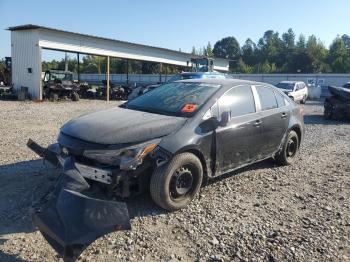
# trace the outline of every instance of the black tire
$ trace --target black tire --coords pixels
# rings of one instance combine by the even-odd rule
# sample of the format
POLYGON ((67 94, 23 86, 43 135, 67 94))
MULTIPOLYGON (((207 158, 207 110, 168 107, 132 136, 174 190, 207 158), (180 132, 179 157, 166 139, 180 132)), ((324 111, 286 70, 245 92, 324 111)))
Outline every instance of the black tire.
POLYGON ((300 102, 301 104, 305 104, 306 102, 306 96, 304 96, 302 100, 300 102))
POLYGON ((50 92, 50 101, 53 102, 57 102, 59 98, 58 94, 53 92, 50 92))
POLYGON ((293 163, 298 153, 299 149, 299 138, 296 132, 292 130, 288 134, 281 149, 274 158, 277 163, 281 165, 289 165, 293 163))
POLYGON ((71 95, 71 100, 74 101, 79 101, 79 94, 75 92, 74 91, 71 95))
POLYGON ((177 155, 167 164, 165 164, 155 169, 152 175, 150 185, 150 190, 151 196, 155 203, 166 210, 173 211, 186 207, 194 198, 200 189, 203 178, 203 169, 200 160, 194 155, 190 153, 182 153, 177 155))
POLYGON ((325 102, 324 105, 324 118, 327 120, 331 120, 333 116, 333 113, 332 106, 329 102, 325 102))

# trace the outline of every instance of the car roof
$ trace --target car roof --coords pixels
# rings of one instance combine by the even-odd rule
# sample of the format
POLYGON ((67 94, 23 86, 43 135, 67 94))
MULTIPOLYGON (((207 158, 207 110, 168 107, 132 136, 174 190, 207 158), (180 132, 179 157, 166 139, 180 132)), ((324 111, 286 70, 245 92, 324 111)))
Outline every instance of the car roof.
POLYGON ((271 85, 266 83, 258 82, 247 80, 238 79, 218 78, 202 78, 200 79, 191 79, 176 81, 177 82, 182 82, 201 83, 216 84, 221 85, 224 87, 232 87, 234 86, 247 84, 250 85, 260 85, 271 86, 271 85))
POLYGON ((181 72, 180 75, 223 75, 222 73, 218 72, 181 72))

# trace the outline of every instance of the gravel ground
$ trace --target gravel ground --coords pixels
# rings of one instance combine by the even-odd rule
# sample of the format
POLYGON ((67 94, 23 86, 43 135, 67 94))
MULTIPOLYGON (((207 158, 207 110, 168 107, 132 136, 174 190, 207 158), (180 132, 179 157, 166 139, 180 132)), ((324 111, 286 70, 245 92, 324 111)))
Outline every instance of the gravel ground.
MULTIPOLYGON (((296 164, 286 167, 278 167, 271 161, 265 161, 235 173, 228 174, 202 189, 198 198, 193 201, 187 209, 172 213, 165 212, 154 205, 148 194, 129 201, 133 231, 112 233, 94 242, 82 255, 78 260, 87 261, 250 261, 350 261, 350 123, 322 120, 322 104, 318 102, 308 102, 305 107, 306 136, 296 164)), ((29 215, 31 204, 43 194, 58 173, 48 165, 44 165, 40 159, 25 146, 27 139, 32 138, 42 144, 47 145, 54 142, 60 126, 69 119, 83 113, 114 106, 117 102, 87 101, 54 103, 14 102, 0 101, 1 120, 0 125, 0 261, 60 261, 59 258, 31 223, 29 215)))

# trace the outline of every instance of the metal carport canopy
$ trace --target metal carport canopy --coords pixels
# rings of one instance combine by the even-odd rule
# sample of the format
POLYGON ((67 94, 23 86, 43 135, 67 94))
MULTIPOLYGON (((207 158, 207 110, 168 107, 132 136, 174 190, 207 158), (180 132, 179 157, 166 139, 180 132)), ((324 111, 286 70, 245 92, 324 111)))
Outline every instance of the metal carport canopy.
MULTIPOLYGON (((11 32, 11 48, 13 80, 14 85, 17 89, 23 86, 28 86, 29 90, 33 97, 41 99, 41 48, 86 54, 97 55, 145 61, 183 66, 190 66, 193 55, 188 53, 157 47, 138 44, 106 38, 77 33, 35 25, 28 24, 28 25, 17 26, 8 28, 11 32)), ((214 62, 214 69, 220 71, 228 71, 229 67, 229 61, 225 59, 216 58, 214 62)))

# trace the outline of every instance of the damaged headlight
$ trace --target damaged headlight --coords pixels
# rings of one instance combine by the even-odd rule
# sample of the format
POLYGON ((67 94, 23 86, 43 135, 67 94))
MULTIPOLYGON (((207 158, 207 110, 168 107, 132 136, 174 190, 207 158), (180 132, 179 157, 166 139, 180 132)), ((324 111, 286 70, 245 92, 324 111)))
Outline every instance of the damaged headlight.
POLYGON ((117 165, 123 170, 132 170, 137 168, 141 164, 143 160, 148 154, 154 150, 161 140, 162 139, 157 139, 149 141, 143 143, 124 148, 115 150, 111 149, 99 150, 88 150, 84 151, 83 155, 88 158, 93 159, 101 163, 106 164, 117 165))

